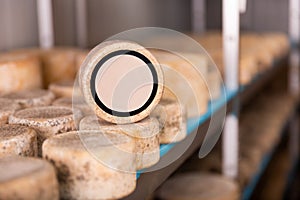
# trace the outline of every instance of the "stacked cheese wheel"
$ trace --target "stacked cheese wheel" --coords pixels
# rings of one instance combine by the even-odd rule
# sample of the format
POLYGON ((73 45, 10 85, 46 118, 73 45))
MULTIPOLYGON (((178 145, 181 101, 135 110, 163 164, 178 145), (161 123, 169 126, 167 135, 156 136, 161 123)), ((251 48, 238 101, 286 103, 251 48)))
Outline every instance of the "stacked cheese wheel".
POLYGON ((244 113, 241 117, 240 129, 241 133, 240 139, 241 147, 241 162, 239 180, 241 185, 247 184, 251 179, 255 172, 258 168, 262 158, 266 154, 271 151, 272 147, 279 141, 281 131, 285 123, 285 121, 292 111, 295 102, 293 98, 287 94, 282 92, 267 92, 267 93, 257 98, 256 104, 251 104, 244 113))
POLYGON ((160 101, 164 85, 163 80, 163 73, 160 66, 156 59, 149 51, 137 44, 125 41, 110 41, 101 44, 91 51, 84 63, 84 68, 80 70, 79 82, 81 86, 83 95, 88 105, 96 114, 96 116, 88 116, 81 120, 80 125, 80 130, 99 130, 103 132, 117 132, 121 135, 126 135, 135 141, 135 149, 131 153, 136 155, 136 169, 141 169, 152 166, 158 162, 159 158, 159 143, 165 143, 178 142, 185 138, 186 134, 186 123, 185 108, 174 99, 166 101, 164 100, 160 101), (135 85, 136 87, 131 91, 127 91, 128 88, 123 88, 128 92, 133 94, 130 98, 119 99, 115 99, 118 95, 118 89, 120 82, 124 85, 135 85), (119 81, 117 83, 105 78, 112 70, 114 79, 119 81), (128 107, 121 108, 122 103, 128 103, 128 107), (137 83, 132 80, 143 80, 137 83), (147 91, 150 97, 145 98, 147 91), (135 94, 139 92, 139 99, 135 94), (124 78, 128 82, 122 82, 124 78), (112 96, 111 91, 115 92, 112 96), (151 89, 149 94, 149 87, 151 89), (159 119, 160 123, 156 120, 159 119))
POLYGON ((18 91, 26 89, 35 89, 44 87, 47 88, 51 83, 71 81, 73 80, 87 54, 86 50, 64 47, 58 47, 46 50, 38 49, 19 49, 4 54, 0 56, 0 62, 1 78, 4 82, 0 84, 0 93, 5 92, 5 93, 18 91))
MULTIPOLYGON (((239 158, 239 171, 238 180, 240 187, 246 186, 253 177, 257 171, 263 158, 263 156, 270 152, 273 146, 279 141, 282 128, 284 125, 287 118, 294 107, 295 100, 283 91, 272 91, 272 90, 260 95, 249 105, 241 112, 239 130, 240 131, 239 138, 240 147, 239 158)), ((193 172, 197 171, 222 173, 222 158, 220 145, 217 145, 212 152, 209 153, 205 158, 199 159, 197 154, 193 155, 182 167, 181 171, 186 172, 193 172)))
POLYGON ((19 91, 23 90, 36 89, 42 88, 43 83, 42 82, 42 74, 41 65, 40 61, 36 55, 30 54, 21 54, 5 53, 0 55, 0 93, 7 93, 19 91))
MULTIPOLYGON (((282 33, 266 33, 260 34, 248 32, 245 32, 240 34, 240 57, 239 64, 240 76, 239 78, 242 85, 248 84, 259 73, 272 66, 273 62, 277 59, 287 54, 289 47, 289 43, 288 39, 286 35, 282 33)), ((221 33, 217 32, 208 32, 205 34, 198 35, 196 34, 191 34, 191 37, 201 44, 204 48, 210 55, 222 74, 224 75, 223 54, 222 41, 222 37, 221 33)))
MULTIPOLYGON (((184 139, 186 135, 186 117, 199 116, 206 112, 210 92, 213 100, 220 95, 220 79, 205 58, 191 53, 181 52, 181 56, 162 51, 155 50, 150 52, 137 44, 119 41, 107 43, 94 50, 83 63, 88 51, 69 48, 55 48, 48 50, 31 49, 14 51, 0 55, 0 171, 5 172, 0 174, 0 199, 7 199, 23 197, 30 199, 58 199, 60 194, 60 198, 85 199, 114 199, 121 198, 129 194, 134 190, 136 184, 135 171, 157 164, 159 157, 159 144, 178 142, 184 139), (80 99, 74 98, 74 78, 79 69, 84 73, 86 66, 95 67, 107 53, 112 53, 125 47, 129 47, 128 57, 131 62, 141 64, 141 62, 129 56, 139 55, 153 64, 148 67, 157 71, 157 82, 153 82, 158 85, 157 94, 145 111, 131 116, 115 117, 113 112, 103 111, 94 101, 94 94, 99 92, 98 97, 102 101, 101 91, 106 90, 95 83, 95 93, 89 94, 90 88, 84 88, 83 95, 85 102, 80 99), (163 89, 162 78, 163 72, 168 86, 163 89), (7 173, 1 168, 21 168, 7 173), (212 92, 207 89, 206 84, 212 85, 212 92), (26 189, 21 189, 15 185, 22 185, 26 189), (203 68, 198 68, 194 63, 198 63, 203 68), (40 156, 46 159, 36 158, 27 158, 40 156), (165 66, 160 72, 159 65, 165 66), (207 84, 201 76, 206 76, 207 84), (56 176, 52 166, 55 166, 56 176), (97 90, 98 86, 102 89, 97 90)), ((242 37, 241 83, 248 83, 256 73, 268 68, 273 59, 284 54, 289 47, 284 35, 272 33, 259 35, 247 34, 242 37), (259 44, 257 48, 254 44, 259 44)), ((256 137, 250 138, 241 138, 241 141, 250 141, 257 150, 242 149, 241 168, 240 182, 247 182, 263 153, 270 149, 270 144, 266 141, 276 141, 275 131, 281 124, 280 119, 267 114, 259 113, 266 119, 272 120, 263 123, 276 124, 266 137, 258 142, 256 137)), ((211 54, 218 66, 222 66, 222 49, 219 44, 222 40, 221 35, 217 33, 210 33, 209 36, 194 36, 200 40, 211 54)), ((281 113, 288 113, 290 106, 282 107, 280 99, 290 105, 290 100, 278 95, 272 105, 278 107, 281 113)), ((93 71, 89 72, 79 77, 84 86, 89 82, 93 71)), ((213 171, 219 171, 213 160, 206 166, 213 171)), ((251 132, 269 132, 262 127, 256 127, 251 132)), ((247 118, 254 123, 255 113, 250 113, 247 118)), ((264 103, 255 110, 264 110, 264 103)), ((114 103, 105 105, 113 110, 114 103)), ((242 122, 242 126, 248 127, 253 125, 242 122)), ((96 73, 96 81, 101 81, 101 77, 96 73)), ((132 108, 136 108, 138 104, 132 103, 132 108)), ((220 68, 221 74, 224 69, 220 68)), ((245 132, 250 129, 244 128, 245 132)))
POLYGON ((182 53, 179 55, 171 52, 159 50, 152 50, 153 55, 156 57, 161 64, 165 77, 165 86, 164 90, 163 99, 168 99, 178 101, 183 105, 186 106, 187 112, 188 117, 195 117, 199 116, 203 114, 207 111, 208 93, 207 87, 204 78, 207 74, 207 60, 200 55, 195 55, 186 53, 182 53), (195 67, 194 63, 198 64, 195 67))
POLYGON ((38 200, 42 199, 47 200, 58 200, 59 198, 58 183, 56 178, 55 171, 54 167, 47 161, 35 158, 23 157, 17 157, 13 156, 13 157, 0 158, 0 199, 25 199, 38 200))
POLYGON ((70 132, 47 139, 43 146, 43 157, 53 163, 57 171, 60 185, 60 194, 63 199, 117 199, 125 196, 132 192, 135 188, 136 182, 136 174, 128 172, 134 170, 134 157, 129 153, 125 152, 134 149, 134 143, 130 138, 120 137, 119 133, 108 132, 104 134, 98 131, 89 131, 87 132, 70 132), (123 171, 112 167, 121 166, 123 171), (86 146, 90 146, 89 151, 86 150, 86 146), (95 154, 99 154, 97 158, 95 158, 95 154))
POLYGON ((101 119, 102 115, 95 117, 95 110, 80 98, 76 98, 78 94, 74 90, 74 77, 76 72, 86 56, 88 52, 67 48, 56 48, 48 50, 31 49, 27 50, 17 50, 1 56, 0 67, 6 79, 11 78, 17 81, 18 87, 8 81, 8 85, 3 83, 0 87, 0 124, 0 159, 5 159, 4 166, 21 167, 25 169, 10 178, 1 173, 0 182, 6 190, 0 190, 0 198, 9 198, 14 195, 18 197, 25 197, 31 199, 49 199, 49 195, 54 199, 61 198, 84 199, 114 199, 124 197, 134 190, 136 183, 135 171, 149 167, 157 163, 160 157, 160 143, 178 142, 186 137, 186 116, 184 107, 178 103, 177 99, 159 101, 162 94, 162 75, 159 69, 159 65, 151 54, 145 49, 140 50, 140 46, 130 43, 133 49, 138 46, 139 53, 152 61, 154 69, 157 70, 158 84, 157 96, 149 109, 134 119, 133 123, 117 124, 107 118, 101 119), (25 179, 34 181, 33 190, 28 192, 15 188, 15 183, 21 183, 25 179), (48 167, 49 163, 36 159, 15 157, 13 156, 32 157, 42 157, 52 163, 57 173, 55 177, 52 167, 48 167), (44 181, 43 185, 35 186, 36 181, 44 181), (44 197, 39 191, 44 189, 44 197), (26 73, 24 77, 17 75, 26 73), (80 128, 78 132, 73 131, 80 128), (59 183, 59 193, 57 188, 59 183))
POLYGON ((159 199, 166 200, 238 200, 240 196, 238 186, 235 182, 219 175, 210 174, 206 173, 184 173, 182 174, 176 175, 165 182, 159 190, 158 189, 157 195, 159 199))

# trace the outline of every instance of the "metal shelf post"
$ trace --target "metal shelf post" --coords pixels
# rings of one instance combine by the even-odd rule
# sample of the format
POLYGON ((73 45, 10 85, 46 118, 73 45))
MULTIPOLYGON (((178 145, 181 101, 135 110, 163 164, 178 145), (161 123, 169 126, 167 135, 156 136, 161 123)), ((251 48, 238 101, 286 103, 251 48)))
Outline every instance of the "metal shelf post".
POLYGON ((52 0, 37 0, 37 9, 38 23, 39 39, 39 43, 41 48, 49 48, 53 47, 54 43, 53 21, 52 2, 52 0))
MULTIPOLYGON (((289 0, 289 35, 292 46, 292 48, 289 59, 289 87, 290 93, 298 99, 299 91, 300 88, 299 83, 300 80, 299 75, 299 71, 300 59, 299 55, 300 51, 299 52, 300 30, 300 0, 289 0)), ((299 129, 298 118, 293 119, 289 126, 290 126, 290 147, 291 157, 292 161, 296 162, 299 157, 299 129)))
MULTIPOLYGON (((225 83, 228 90, 235 91, 239 91, 239 22, 239 11, 240 7, 239 0, 223 0, 223 54, 223 58, 225 69, 225 83)), ((233 111, 226 117, 224 129, 223 134, 223 157, 222 166, 224 175, 230 178, 236 178, 238 174, 238 133, 238 114, 239 102, 237 97, 233 103, 233 111)))

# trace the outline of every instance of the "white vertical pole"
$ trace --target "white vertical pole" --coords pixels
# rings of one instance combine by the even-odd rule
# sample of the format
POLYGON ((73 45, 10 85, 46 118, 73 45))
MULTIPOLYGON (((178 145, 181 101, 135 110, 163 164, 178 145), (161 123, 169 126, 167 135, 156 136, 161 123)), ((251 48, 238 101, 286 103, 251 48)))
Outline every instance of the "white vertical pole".
POLYGON ((239 3, 240 7, 239 6, 240 13, 245 13, 246 11, 247 4, 247 0, 240 0, 240 5, 239 3))
POLYGON ((37 0, 37 7, 38 21, 39 39, 39 43, 41 48, 51 48, 54 44, 53 22, 52 7, 52 0, 37 0))
POLYGON ((299 0, 289 0, 289 31, 290 39, 291 39, 293 43, 299 43, 300 35, 299 31, 300 23, 299 25, 300 9, 300 4, 299 0))
POLYGON ((289 60, 290 64, 289 85, 290 92, 294 95, 298 95, 299 93, 299 50, 298 50, 300 38, 300 1, 298 0, 290 0, 289 3, 289 33, 290 39, 292 43, 292 52, 291 52, 289 60), (294 48, 295 44, 298 47, 294 48))
POLYGON ((238 132, 238 119, 237 115, 231 114, 230 114, 226 117, 225 124, 223 134, 223 155, 222 153, 223 158, 223 162, 222 166, 224 175, 230 178, 236 178, 238 174, 238 161, 239 153, 238 155, 239 148, 238 143, 239 145, 238 137, 239 139, 238 132))
MULTIPOLYGON (((292 49, 290 53, 289 62, 290 69, 289 70, 289 87, 290 93, 298 99, 299 91, 300 88, 299 83, 300 79, 299 74, 300 56, 299 58, 300 32, 300 0, 289 0, 289 34, 290 40, 292 44, 292 49)), ((290 126, 290 139, 289 137, 291 159, 294 161, 298 158, 299 154, 299 127, 298 116, 296 119, 292 119, 290 126)))
POLYGON ((76 0, 76 7, 75 5, 76 11, 76 24, 77 40, 77 44, 79 47, 86 48, 87 46, 87 9, 86 0, 76 0))
MULTIPOLYGON (((223 55, 225 70, 225 83, 228 90, 233 91, 238 91, 239 87, 239 13, 240 7, 239 0, 223 0, 223 55)), ((230 178, 236 178, 238 174, 238 153, 239 149, 238 132, 238 99, 234 100, 233 112, 226 117, 224 130, 223 135, 223 162, 222 166, 224 175, 230 178)))

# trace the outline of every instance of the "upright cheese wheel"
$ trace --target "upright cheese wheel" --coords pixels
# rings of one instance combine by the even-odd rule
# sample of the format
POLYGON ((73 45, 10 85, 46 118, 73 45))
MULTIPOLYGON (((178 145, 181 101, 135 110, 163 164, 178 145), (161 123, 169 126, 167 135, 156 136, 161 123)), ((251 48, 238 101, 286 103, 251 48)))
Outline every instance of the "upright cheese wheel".
POLYGON ((99 117, 107 121, 114 123, 123 124, 136 122, 147 117, 160 100, 163 90, 163 74, 159 64, 149 51, 138 44, 126 41, 108 41, 101 44, 94 48, 85 60, 80 71, 79 81, 85 100, 95 113, 99 117))
POLYGON ((8 121, 8 117, 12 114, 17 110, 21 109, 21 106, 17 103, 13 101, 8 99, 4 99, 0 98, 0 125, 6 124, 8 121))
POLYGON ((73 94, 74 81, 70 81, 71 80, 67 81, 62 81, 50 84, 49 89, 51 91, 55 94, 56 97, 67 97, 72 98, 73 94))
POLYGON ((63 97, 55 100, 52 104, 52 105, 57 106, 64 106, 74 108, 72 107, 79 109, 82 113, 85 116, 94 114, 90 107, 85 103, 83 102, 78 98, 72 98, 74 99, 67 97, 63 97))
POLYGON ((156 117, 158 120, 160 124, 160 130, 159 139, 160 143, 164 144, 178 142, 182 140, 186 137, 187 133, 186 117, 186 112, 185 108, 181 106, 179 102, 172 100, 162 100, 155 109, 152 113, 151 115, 156 117))
POLYGON ((5 95, 1 97, 4 99, 10 100, 20 104, 23 108, 35 107, 40 106, 46 106, 51 104, 51 103, 55 98, 54 94, 50 91, 44 90, 24 90, 26 91, 22 91, 5 95))
POLYGON ((166 87, 163 96, 164 99, 168 99, 177 100, 187 108, 187 113, 188 117, 195 117, 199 116, 203 114, 207 111, 208 95, 208 90, 203 76, 206 76, 207 70, 207 62, 202 62, 204 63, 198 67, 202 69, 201 70, 192 65, 189 61, 173 53, 165 51, 153 50, 151 52, 157 59, 163 67, 164 76, 165 80, 165 85, 166 87))
POLYGON ((41 56, 41 57, 43 64, 43 70, 44 84, 47 88, 51 83, 67 80, 74 80, 76 74, 75 61, 77 50, 78 49, 68 48, 55 48, 51 49, 42 51, 41 56))
POLYGON ((121 153, 123 152, 117 148, 123 149, 125 148, 129 150, 135 147, 133 142, 120 137, 120 135, 115 134, 109 138, 100 132, 72 132, 56 136, 46 140, 43 146, 43 157, 49 160, 51 160, 56 168, 60 185, 60 190, 61 198, 66 199, 119 199, 129 194, 135 189, 136 183, 136 173, 123 172, 113 168, 97 158, 87 151, 85 146, 91 147, 90 152, 91 151, 107 161, 114 166, 121 166, 130 170, 134 170, 134 157, 129 154, 121 153))
POLYGON ((204 173, 184 173, 186 174, 181 174, 173 177, 166 181, 159 190, 157 195, 160 199, 165 200, 239 200, 239 192, 237 184, 231 180, 226 178, 219 175, 204 173))
POLYGON ((33 55, 26 54, 22 55, 10 53, 0 54, 0 93, 9 93, 23 90, 36 89, 41 88, 43 84, 42 83, 42 75, 40 62, 37 56, 33 55))
POLYGON ((73 118, 73 110, 75 111, 74 115, 81 115, 81 111, 66 107, 44 106, 46 107, 39 107, 29 108, 15 112, 14 114, 10 116, 9 120, 9 124, 18 124, 23 125, 34 128, 37 132, 38 136, 38 141, 39 155, 41 155, 41 150, 42 144, 44 140, 55 135, 66 132, 71 131, 76 129, 76 123, 73 118))
POLYGON ((120 134, 125 134, 132 138, 135 142, 135 148, 132 153, 136 155, 136 169, 141 169, 149 167, 155 164, 159 161, 160 156, 159 141, 159 125, 157 120, 153 118, 147 118, 138 122, 131 124, 124 124, 120 125, 109 123, 96 117, 92 115, 86 117, 82 119, 79 126, 80 130, 98 130, 104 132, 108 132, 112 131, 117 132, 120 134))
POLYGON ((37 156, 38 152, 37 145, 37 135, 34 129, 29 128, 24 126, 16 125, 4 125, 0 126, 0 157, 8 156, 12 155, 29 156, 37 156))
POLYGON ((39 159, 35 158, 23 157, 8 157, 6 158, 0 158, 0 199, 12 199, 45 200, 58 200, 59 198, 58 184, 55 173, 54 169, 51 164, 46 161, 39 159))

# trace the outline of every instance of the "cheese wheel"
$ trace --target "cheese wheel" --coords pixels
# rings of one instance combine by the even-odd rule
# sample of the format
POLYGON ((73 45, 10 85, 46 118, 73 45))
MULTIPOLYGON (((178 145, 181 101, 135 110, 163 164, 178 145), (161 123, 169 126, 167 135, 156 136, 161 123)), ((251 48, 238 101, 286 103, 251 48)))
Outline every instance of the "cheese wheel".
POLYGON ((73 94, 74 81, 61 81, 59 82, 58 82, 50 84, 49 89, 51 91, 55 94, 55 96, 59 98, 60 97, 67 97, 72 98, 73 94))
POLYGON ((251 160, 241 157, 239 163, 238 175, 237 180, 239 184, 242 188, 246 186, 251 180, 252 179, 259 168, 258 168, 259 166, 254 164, 251 160))
POLYGON ((73 108, 73 107, 78 109, 81 110, 83 115, 85 116, 94 114, 90 107, 85 103, 83 102, 78 98, 72 98, 74 99, 67 97, 63 97, 55 100, 52 104, 52 105, 57 106, 64 106, 73 108))
POLYGON ((75 115, 81 115, 81 111, 73 109, 67 107, 45 106, 43 107, 39 107, 29 108, 15 112, 14 114, 9 117, 9 124, 18 124, 34 128, 37 132, 38 136, 38 143, 39 155, 41 155, 41 149, 43 141, 48 138, 58 134, 63 133, 70 131, 75 130, 77 122, 74 121, 73 110, 75 115))
POLYGON ((4 99, 0 98, 0 125, 6 124, 8 121, 8 117, 12 114, 17 110, 21 109, 21 106, 17 103, 13 101, 6 99, 4 99))
POLYGON ((23 157, 8 157, 6 158, 0 158, 0 199, 11 199, 42 200, 58 200, 59 198, 58 184, 55 173, 54 169, 51 164, 46 161, 39 159, 35 158, 23 157))
POLYGON ((207 50, 208 49, 218 49, 222 48, 222 33, 219 31, 208 31, 203 34, 198 34, 192 33, 194 34, 189 34, 190 38, 191 37, 199 43, 203 48, 207 50))
POLYGON ((233 181, 219 175, 206 173, 185 173, 183 174, 177 175, 167 180, 157 192, 157 196, 162 200, 239 200, 239 190, 237 184, 233 181))
POLYGON ((160 143, 165 144, 178 142, 182 140, 186 137, 187 133, 186 114, 185 108, 181 106, 179 102, 172 100, 166 100, 162 99, 151 115, 157 118, 160 124, 160 128, 159 139, 160 143))
POLYGON ((79 71, 81 66, 83 63, 89 52, 89 50, 85 50, 82 49, 78 50, 78 51, 76 55, 75 62, 75 67, 77 72, 79 71))
POLYGON ((25 49, 20 49, 10 52, 11 54, 25 56, 23 55, 28 55, 37 57, 41 61, 43 82, 44 87, 48 88, 49 84, 56 82, 70 80, 74 80, 76 73, 76 57, 79 50, 75 48, 63 47, 54 47, 56 48, 46 49, 47 50, 35 48, 25 49))
POLYGON ((37 136, 36 132, 32 129, 24 126, 16 125, 4 125, 0 126, 0 157, 8 156, 12 155, 29 156, 37 156, 38 151, 37 150, 37 136))
POLYGON ((257 34, 249 33, 247 34, 242 34, 240 40, 241 47, 240 47, 242 52, 250 53, 251 54, 257 59, 259 68, 261 71, 271 66, 274 58, 274 55, 268 49, 262 37, 258 36, 257 34))
POLYGON ((216 66, 220 72, 223 78, 225 76, 224 67, 223 58, 223 54, 222 49, 218 50, 207 50, 213 61, 216 66))
POLYGON ((187 117, 195 117, 199 116, 203 114, 207 111, 208 95, 208 90, 204 78, 201 76, 206 76, 207 68, 205 64, 202 66, 198 66, 204 68, 202 71, 198 70, 187 60, 175 54, 165 51, 152 50, 151 53, 155 56, 162 66, 164 74, 165 82, 165 91, 163 95, 163 99, 170 99, 174 100, 178 99, 182 106, 186 106, 187 110, 187 117))
POLYGON ((221 173, 222 171, 222 161, 221 150, 217 149, 219 151, 214 150, 212 151, 207 155, 203 158, 200 159, 198 155, 199 154, 194 154, 186 161, 182 167, 182 171, 185 172, 193 172, 198 171, 216 173, 221 173))
POLYGON ((159 64, 149 51, 143 47, 135 43, 127 41, 108 41, 102 43, 93 49, 86 59, 82 66, 80 71, 79 82, 85 100, 95 113, 99 117, 111 123, 122 124, 133 123, 146 118, 158 103, 161 98, 163 91, 163 73, 159 64))
POLYGON ((240 63, 240 71, 239 80, 242 85, 249 84, 255 76, 259 71, 258 66, 258 62, 256 58, 250 54, 244 53, 246 54, 241 54, 240 63))
POLYGON ((11 100, 19 104, 24 108, 34 107, 41 106, 46 106, 51 104, 51 103, 55 98, 54 94, 50 91, 44 90, 24 90, 26 91, 22 91, 5 95, 2 96, 3 99, 11 100))
POLYGON ((286 34, 284 33, 274 32, 270 32, 272 33, 268 33, 264 36, 268 36, 266 37, 270 38, 270 42, 276 42, 278 45, 275 46, 278 48, 279 54, 278 53, 277 57, 285 55, 288 51, 290 47, 290 43, 288 38, 286 34))
POLYGON ((159 161, 160 156, 159 141, 159 124, 157 120, 153 118, 147 118, 141 121, 137 122, 133 124, 125 124, 119 125, 110 123, 98 118, 92 115, 84 118, 80 121, 79 130, 98 130, 103 132, 112 131, 117 132, 120 134, 125 134, 129 136, 135 140, 135 148, 132 153, 136 155, 136 168, 141 169, 149 167, 155 164, 159 161))
POLYGON ((286 55, 288 51, 289 47, 289 41, 287 35, 283 33, 270 32, 268 33, 259 34, 262 39, 263 43, 267 50, 271 53, 273 57, 278 58, 281 56, 286 55))
POLYGON ((20 91, 22 90, 37 89, 42 87, 42 75, 40 62, 37 56, 27 54, 21 55, 10 53, 5 53, 0 55, 0 93, 8 93, 20 91))
POLYGON ((60 184, 60 194, 62 199, 119 199, 129 194, 135 189, 136 183, 136 174, 113 169, 114 166, 120 166, 128 170, 132 170, 135 168, 134 163, 134 157, 121 151, 120 149, 125 149, 132 150, 134 147, 132 140, 125 139, 118 134, 109 133, 105 135, 99 132, 85 131, 87 132, 72 132, 55 136, 46 140, 43 146, 43 157, 53 163, 56 168, 58 177, 60 184), (94 153, 94 155, 86 150, 87 145, 90 151, 94 153), (107 165, 108 161, 111 165, 107 165), (106 159, 104 161, 100 159, 106 159), (113 136, 108 135, 113 134, 113 136))
POLYGON ((64 47, 64 48, 60 47, 62 48, 55 48, 44 50, 41 53, 41 57, 43 65, 43 72, 44 84, 47 88, 51 83, 62 81, 70 80, 70 81, 74 80, 76 73, 75 60, 77 52, 77 49, 69 48, 64 47))
POLYGON ((210 97, 211 100, 215 100, 219 98, 221 96, 222 84, 222 79, 219 74, 217 70, 212 68, 211 67, 208 71, 207 75, 207 79, 209 87, 209 91, 210 97))

